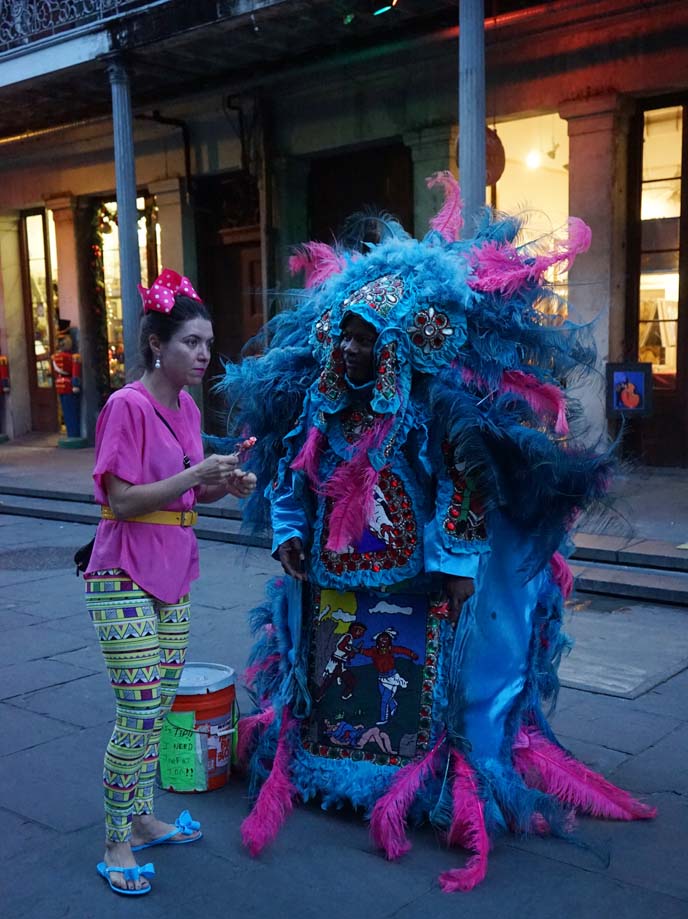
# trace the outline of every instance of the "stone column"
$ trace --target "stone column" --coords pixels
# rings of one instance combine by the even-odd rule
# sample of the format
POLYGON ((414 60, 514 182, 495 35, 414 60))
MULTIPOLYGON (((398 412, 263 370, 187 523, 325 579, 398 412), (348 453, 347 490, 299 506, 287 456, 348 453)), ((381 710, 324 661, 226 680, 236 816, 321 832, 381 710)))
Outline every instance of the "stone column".
POLYGON ((438 212, 443 202, 443 194, 440 188, 429 190, 425 180, 435 172, 449 170, 456 172, 456 135, 454 126, 448 124, 423 128, 405 133, 403 137, 404 143, 411 149, 413 163, 414 207, 414 228, 406 228, 420 238, 429 230, 429 220, 438 212))
POLYGON ((463 238, 473 236, 475 219, 485 202, 486 166, 485 133, 485 52, 484 21, 485 9, 483 0, 459 0, 459 127, 460 133, 459 156, 459 171, 464 207, 463 238))
POLYGON ((123 333, 126 374, 128 381, 138 361, 138 333, 140 302, 137 286, 140 280, 140 267, 137 226, 135 159, 130 91, 128 74, 122 62, 115 60, 108 67, 112 98, 116 192, 118 219, 120 266, 120 280, 123 320, 123 333))
POLYGON ((589 252, 578 258, 569 276, 569 296, 574 320, 594 323, 593 330, 598 352, 598 375, 590 380, 575 394, 582 402, 588 427, 587 442, 594 444, 607 435, 607 423, 605 409, 605 366, 607 361, 620 360, 623 355, 626 296, 627 190, 627 163, 630 105, 616 93, 560 104, 560 116, 568 121, 569 147, 569 213, 583 219, 592 229, 592 244, 589 252))
POLYGON ((60 197, 46 200, 45 207, 52 211, 55 225, 57 260, 57 271, 60 319, 69 319, 72 326, 80 329, 80 300, 77 243, 76 239, 74 213, 76 200, 68 194, 60 197))
POLYGON ((31 410, 27 355, 27 348, 19 239, 19 214, 0 215, 0 351, 8 357, 11 388, 9 395, 0 395, 0 430, 11 439, 31 430, 31 410))

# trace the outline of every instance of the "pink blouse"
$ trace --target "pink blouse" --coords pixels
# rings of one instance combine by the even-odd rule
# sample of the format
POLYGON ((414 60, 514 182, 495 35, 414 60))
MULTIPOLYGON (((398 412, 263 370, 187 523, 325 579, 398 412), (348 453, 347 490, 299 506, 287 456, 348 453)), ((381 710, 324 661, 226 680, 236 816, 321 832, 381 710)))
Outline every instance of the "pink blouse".
MULTIPOLYGON (((190 395, 184 391, 180 392, 178 409, 169 409, 157 402, 139 381, 111 394, 97 421, 94 477, 96 502, 108 505, 104 476, 108 472, 133 485, 153 483, 167 478, 183 470, 183 455, 187 453, 193 466, 204 458, 200 432, 200 412, 190 395), (165 418, 177 436, 178 442, 156 414, 155 409, 165 418)), ((199 576, 197 541, 192 528, 170 525, 100 520, 86 577, 97 570, 121 568, 145 591, 165 603, 173 603, 189 591, 190 583, 199 576)), ((192 510, 196 498, 195 489, 190 489, 163 509, 172 511, 192 510)))

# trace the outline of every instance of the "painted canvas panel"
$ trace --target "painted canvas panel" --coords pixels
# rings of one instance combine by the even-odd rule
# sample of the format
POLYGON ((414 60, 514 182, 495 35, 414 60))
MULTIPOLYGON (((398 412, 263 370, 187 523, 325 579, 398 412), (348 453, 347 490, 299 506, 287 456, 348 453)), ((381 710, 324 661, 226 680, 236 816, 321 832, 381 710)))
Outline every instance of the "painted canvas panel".
POLYGON ((316 592, 313 599, 310 635, 309 686, 313 702, 312 716, 303 726, 303 745, 313 753, 331 758, 348 758, 394 764, 408 761, 428 747, 432 696, 436 673, 438 619, 430 615, 427 596, 418 594, 323 590, 316 592))

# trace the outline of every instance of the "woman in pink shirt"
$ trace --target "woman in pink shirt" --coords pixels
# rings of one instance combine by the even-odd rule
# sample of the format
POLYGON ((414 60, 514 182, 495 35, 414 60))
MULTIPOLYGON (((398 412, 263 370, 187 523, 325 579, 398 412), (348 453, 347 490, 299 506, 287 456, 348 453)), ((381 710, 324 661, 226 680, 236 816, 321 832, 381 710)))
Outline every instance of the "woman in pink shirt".
POLYGON ((157 820, 152 809, 161 725, 174 700, 188 644, 190 583, 198 576, 198 551, 193 527, 196 502, 213 502, 229 494, 245 498, 255 487, 255 477, 239 469, 237 455, 203 457, 199 410, 183 387, 201 382, 208 365, 214 335, 209 314, 186 278, 165 269, 149 290, 140 288, 145 303, 139 344, 145 369, 141 379, 112 394, 100 415, 96 430, 95 495, 103 510, 86 576, 86 602, 99 639, 116 699, 116 723, 105 754, 104 775, 106 841, 104 859, 96 868, 117 894, 138 895, 149 893, 153 865, 138 866, 133 852, 156 845, 191 843, 201 838, 200 826, 185 810, 173 825, 157 820))

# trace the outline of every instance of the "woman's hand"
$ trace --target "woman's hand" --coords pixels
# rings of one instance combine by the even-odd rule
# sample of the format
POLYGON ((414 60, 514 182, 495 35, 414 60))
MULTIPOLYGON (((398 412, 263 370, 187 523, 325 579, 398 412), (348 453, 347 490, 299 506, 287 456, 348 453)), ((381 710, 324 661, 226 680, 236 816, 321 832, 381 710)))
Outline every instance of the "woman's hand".
POLYGON ((213 454, 192 468, 197 480, 197 485, 209 487, 226 486, 238 468, 238 456, 234 453, 227 455, 221 455, 213 454))
POLYGON ((159 482, 142 485, 133 485, 110 474, 106 475, 106 488, 110 506, 118 519, 124 519, 164 508, 190 489, 196 489, 196 500, 205 503, 216 501, 231 493, 239 497, 248 497, 256 487, 256 476, 238 469, 238 456, 234 453, 227 455, 212 455, 195 465, 159 482))
POLYGON ((450 575, 446 575, 444 586, 448 604, 448 618, 453 624, 457 621, 462 609, 463 605, 474 593, 474 582, 473 578, 450 575))
POLYGON ((299 537, 292 537, 278 546, 278 559, 282 565, 284 572, 300 581, 306 581, 306 575, 304 569, 305 555, 302 542, 299 537))

